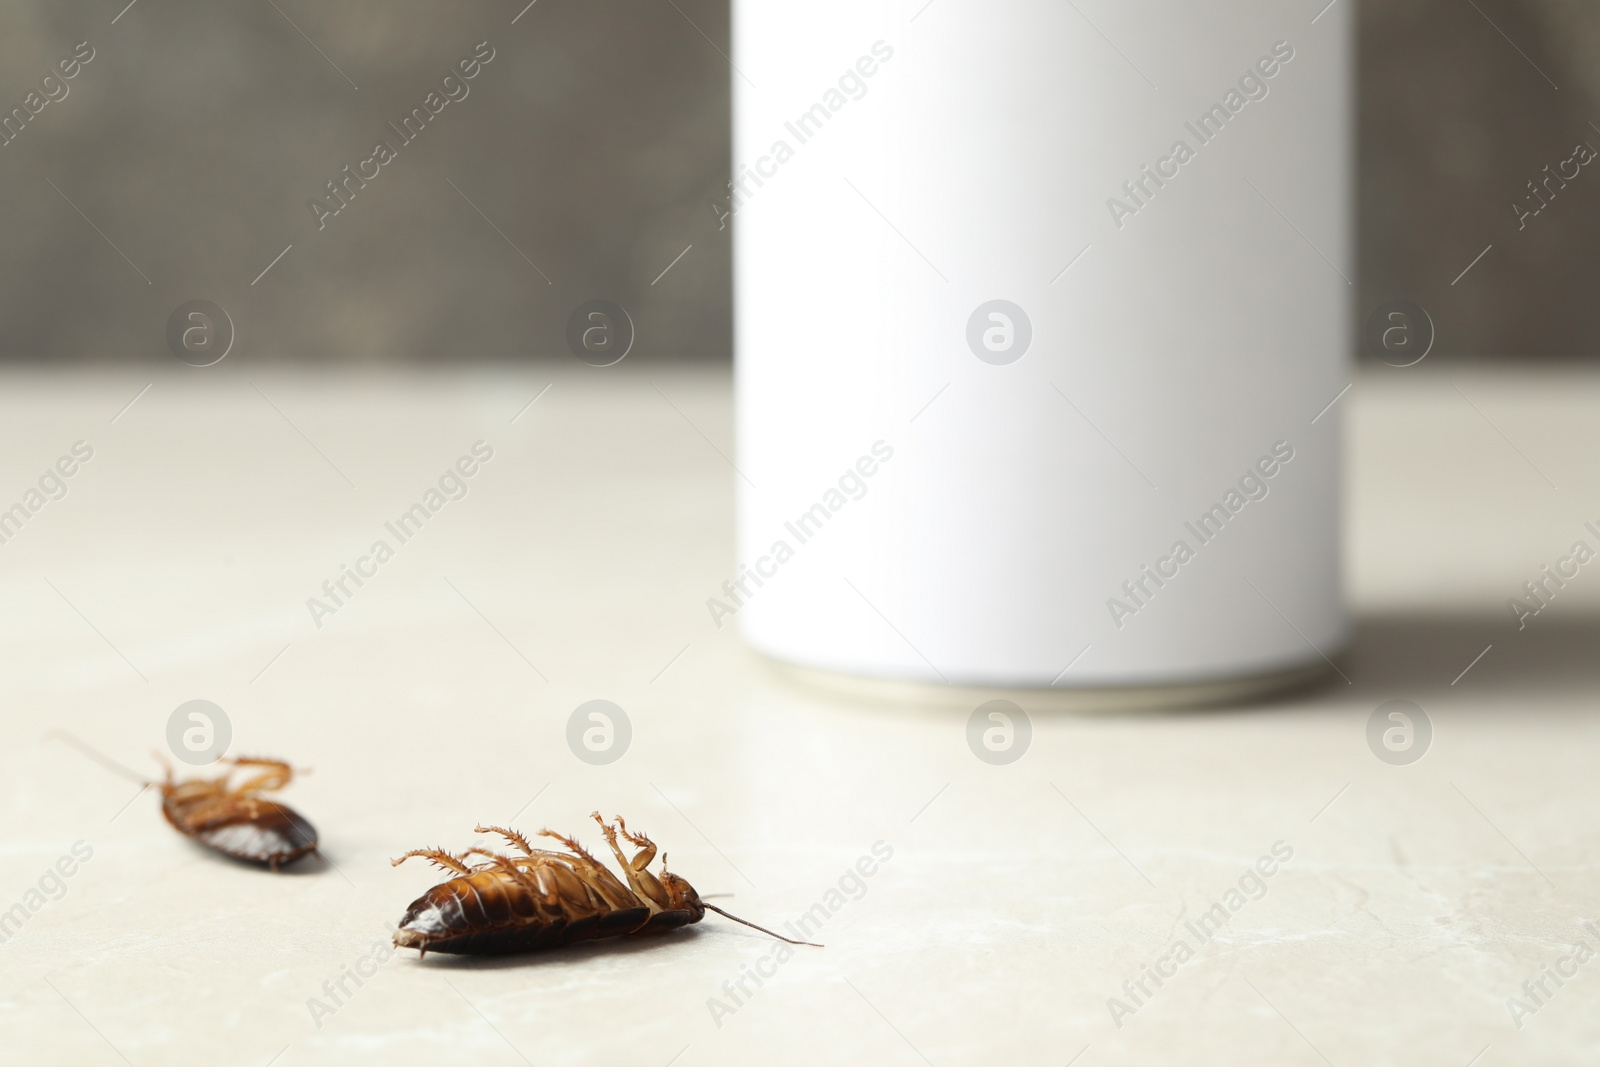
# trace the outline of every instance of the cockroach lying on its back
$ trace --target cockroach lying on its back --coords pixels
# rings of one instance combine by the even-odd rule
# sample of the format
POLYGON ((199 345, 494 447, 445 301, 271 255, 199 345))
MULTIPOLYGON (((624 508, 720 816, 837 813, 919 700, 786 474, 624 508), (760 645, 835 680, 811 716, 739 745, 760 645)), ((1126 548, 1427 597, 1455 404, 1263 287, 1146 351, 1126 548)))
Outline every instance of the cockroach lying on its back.
POLYGON ((512 843, 521 854, 508 856, 477 847, 456 855, 437 849, 416 849, 393 861, 395 866, 414 856, 424 858, 457 876, 434 887, 410 905, 395 934, 396 946, 453 954, 484 955, 534 951, 599 938, 661 932, 701 921, 707 909, 791 944, 812 944, 791 940, 706 903, 685 879, 666 870, 665 856, 659 877, 647 870, 658 849, 644 834, 630 833, 620 816, 615 829, 594 814, 627 882, 626 886, 573 839, 544 829, 539 834, 565 844, 568 853, 533 848, 521 832, 499 827, 475 827, 475 833, 497 833, 512 843), (624 856, 617 842, 618 833, 638 848, 631 860, 624 856), (483 855, 487 861, 469 866, 466 856, 483 855))
POLYGON ((103 756, 69 734, 55 733, 114 772, 146 787, 157 786, 162 796, 162 813, 172 826, 191 839, 222 854, 244 862, 268 867, 272 872, 316 850, 318 843, 317 831, 302 815, 287 806, 265 798, 263 794, 283 789, 293 777, 293 768, 284 761, 242 757, 217 761, 228 767, 219 777, 175 781, 171 767, 164 764, 165 774, 162 782, 151 781, 103 756), (254 769, 260 772, 230 788, 230 779, 238 769, 254 769))
POLYGON ((202 844, 235 859, 266 866, 274 871, 316 850, 318 842, 316 829, 294 809, 262 796, 286 787, 294 774, 290 764, 277 760, 242 757, 219 761, 232 766, 217 778, 174 782, 170 767, 161 786, 164 817, 179 831, 202 844), (230 788, 229 783, 236 768, 260 769, 259 773, 230 788))

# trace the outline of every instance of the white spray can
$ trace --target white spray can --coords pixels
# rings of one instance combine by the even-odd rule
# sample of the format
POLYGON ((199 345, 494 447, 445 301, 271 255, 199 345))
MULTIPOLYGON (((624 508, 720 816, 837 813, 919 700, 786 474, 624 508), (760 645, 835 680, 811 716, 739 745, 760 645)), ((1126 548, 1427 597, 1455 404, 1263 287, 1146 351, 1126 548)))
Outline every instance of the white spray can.
POLYGON ((1339 584, 1338 403, 1351 378, 1352 4, 1206 3, 1027 0, 734 0, 735 172, 729 191, 734 241, 741 580, 712 615, 734 616, 749 644, 782 662, 867 678, 964 686, 1232 692, 1330 666, 1347 635, 1339 584))

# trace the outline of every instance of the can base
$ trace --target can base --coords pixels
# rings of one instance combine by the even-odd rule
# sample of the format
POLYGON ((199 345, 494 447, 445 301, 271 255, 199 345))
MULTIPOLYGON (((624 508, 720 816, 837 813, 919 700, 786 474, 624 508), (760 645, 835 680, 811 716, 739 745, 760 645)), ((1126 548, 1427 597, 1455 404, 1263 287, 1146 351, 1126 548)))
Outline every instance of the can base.
POLYGON ((852 675, 788 663, 758 652, 758 657, 774 672, 796 685, 832 697, 903 706, 919 705, 937 708, 970 708, 996 697, 1011 699, 1029 710, 1088 713, 1194 709, 1247 703, 1313 686, 1335 673, 1332 665, 1324 660, 1271 672, 1203 680, 1146 685, 1087 687, 1018 687, 949 685, 852 675))

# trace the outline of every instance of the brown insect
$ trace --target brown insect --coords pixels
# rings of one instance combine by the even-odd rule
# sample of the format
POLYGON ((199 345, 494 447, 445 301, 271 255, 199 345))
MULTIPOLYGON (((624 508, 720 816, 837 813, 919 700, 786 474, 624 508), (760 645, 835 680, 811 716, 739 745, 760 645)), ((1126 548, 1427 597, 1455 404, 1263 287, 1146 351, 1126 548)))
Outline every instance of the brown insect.
POLYGON ((569 852, 535 849, 519 831, 500 827, 476 827, 475 832, 500 834, 521 854, 505 855, 475 846, 458 855, 438 849, 416 849, 392 861, 397 866, 410 857, 422 857, 457 876, 432 888, 409 906, 394 936, 396 946, 453 954, 488 955, 540 950, 598 938, 663 932, 701 921, 707 909, 791 944, 813 944, 787 938, 705 903, 688 881, 667 871, 664 855, 659 877, 647 870, 658 849, 645 834, 630 833, 619 815, 615 829, 595 813, 594 817, 622 871, 626 885, 572 838, 543 829, 539 835, 558 840, 569 852), (631 859, 625 857, 617 842, 618 833, 638 849, 631 859), (487 862, 468 865, 467 856, 483 856, 487 862))
POLYGON ((217 761, 228 767, 220 776, 175 781, 171 767, 158 756, 166 774, 161 782, 149 780, 105 757, 69 734, 55 733, 110 770, 145 787, 156 786, 162 795, 162 813, 172 826, 191 839, 222 854, 244 862, 268 867, 273 871, 316 850, 319 836, 310 822, 290 807, 265 798, 264 793, 279 791, 290 783, 294 772, 288 763, 278 760, 242 757, 217 761), (234 773, 242 768, 260 771, 235 786, 229 786, 234 773))
POLYGON ((265 798, 263 794, 283 789, 294 776, 290 764, 278 760, 242 757, 218 761, 230 765, 219 777, 174 782, 170 766, 162 783, 163 813, 169 823, 185 835, 214 850, 241 861, 265 866, 274 871, 316 850, 319 836, 312 824, 292 808, 265 798), (236 769, 257 769, 261 772, 230 787, 230 781, 236 769))

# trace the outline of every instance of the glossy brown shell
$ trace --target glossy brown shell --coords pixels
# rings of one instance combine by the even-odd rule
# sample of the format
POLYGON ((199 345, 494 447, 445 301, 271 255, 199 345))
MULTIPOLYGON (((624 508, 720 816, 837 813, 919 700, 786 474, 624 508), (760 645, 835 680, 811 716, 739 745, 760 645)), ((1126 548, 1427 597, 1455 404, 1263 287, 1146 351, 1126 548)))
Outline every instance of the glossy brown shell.
POLYGON ((703 915, 686 908, 652 912, 646 904, 622 908, 613 907, 583 884, 562 886, 570 872, 549 865, 524 872, 541 888, 537 892, 503 869, 486 869, 452 879, 433 887, 409 906, 396 933, 397 944, 433 952, 476 955, 492 955, 531 951, 600 938, 665 931, 696 922, 703 915))
POLYGON ((316 850, 319 835, 311 823, 289 806, 265 798, 262 793, 283 788, 294 774, 289 765, 277 760, 240 759, 229 761, 233 769, 248 768, 260 772, 236 788, 228 788, 232 770, 217 778, 174 782, 170 776, 161 786, 163 814, 171 825, 200 844, 235 859, 275 870, 316 850))
POLYGON ((707 909, 690 883, 662 868, 659 877, 648 869, 658 850, 646 835, 630 833, 619 817, 615 828, 594 814, 620 870, 620 879, 571 838, 545 830, 539 834, 566 845, 566 852, 535 848, 523 834, 501 827, 477 827, 477 832, 501 834, 515 849, 515 855, 500 854, 478 846, 458 855, 438 849, 416 849, 394 861, 397 865, 410 857, 422 857, 457 875, 429 890, 409 906, 396 930, 395 944, 423 952, 484 955, 532 951, 600 938, 662 932, 700 921, 707 909), (638 849, 631 858, 624 855, 618 844, 619 834, 638 849), (489 862, 469 866, 467 856, 485 856, 489 862))
POLYGON ((163 800, 162 813, 174 827, 202 845, 235 859, 276 869, 314 851, 318 844, 317 832, 310 822, 288 806, 267 800, 237 802, 198 820, 185 810, 195 806, 182 804, 169 797, 163 800))

